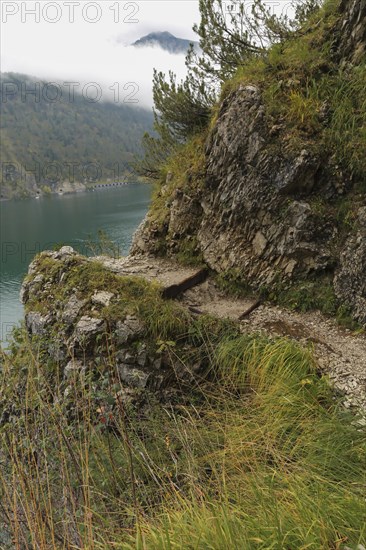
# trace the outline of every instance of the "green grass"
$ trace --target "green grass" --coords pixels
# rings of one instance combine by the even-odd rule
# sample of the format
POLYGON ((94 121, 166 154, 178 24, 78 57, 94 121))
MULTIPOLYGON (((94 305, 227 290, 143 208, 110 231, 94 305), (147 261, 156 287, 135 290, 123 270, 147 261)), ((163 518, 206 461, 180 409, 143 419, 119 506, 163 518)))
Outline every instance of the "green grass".
POLYGON ((4 358, 0 399, 6 418, 2 420, 0 431, 2 466, 0 477, 1 515, 7 511, 12 539, 25 548, 48 548, 198 549, 341 549, 343 543, 352 548, 365 540, 364 499, 366 447, 365 434, 356 423, 356 418, 339 406, 325 378, 320 377, 311 352, 285 339, 268 339, 258 336, 241 336, 230 323, 208 318, 190 324, 190 333, 184 347, 165 341, 164 349, 183 361, 200 346, 202 359, 207 363, 208 377, 186 393, 176 394, 171 402, 161 403, 150 393, 134 394, 135 403, 122 401, 123 389, 112 367, 97 380, 95 371, 76 375, 67 396, 57 370, 51 371, 25 336, 20 334, 12 355, 4 358))
POLYGON ((192 237, 180 240, 178 244, 178 250, 175 255, 178 262, 183 265, 195 267, 204 267, 205 265, 202 252, 201 251, 196 236, 192 236, 192 237))
POLYGON ((193 217, 195 216, 192 211, 190 221, 183 229, 184 233, 179 236, 179 243, 169 231, 169 226, 172 204, 176 197, 177 192, 193 196, 199 196, 204 185, 205 165, 204 145, 207 135, 207 130, 193 137, 185 144, 181 144, 161 168, 160 179, 155 182, 148 217, 149 225, 153 229, 154 235, 149 244, 149 248, 155 255, 163 257, 169 255, 175 255, 178 261, 185 265, 202 265, 202 254, 197 249, 193 217))
POLYGON ((176 152, 169 158, 165 165, 161 167, 161 176, 160 181, 156 183, 149 212, 149 219, 159 227, 165 224, 169 211, 169 206, 175 191, 179 189, 183 191, 197 191, 202 187, 205 170, 204 146, 207 130, 202 133, 192 137, 188 142, 180 146, 176 152), (168 173, 170 178, 167 179, 168 173))

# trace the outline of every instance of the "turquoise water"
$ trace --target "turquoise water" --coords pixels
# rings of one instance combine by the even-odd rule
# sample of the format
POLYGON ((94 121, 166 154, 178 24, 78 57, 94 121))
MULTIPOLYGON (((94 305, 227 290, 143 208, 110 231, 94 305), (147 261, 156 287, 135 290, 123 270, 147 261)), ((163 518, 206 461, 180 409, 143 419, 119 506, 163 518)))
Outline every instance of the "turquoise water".
POLYGON ((35 254, 43 250, 51 249, 61 244, 72 246, 81 253, 90 254, 89 243, 98 243, 98 231, 103 230, 116 244, 121 255, 127 253, 131 243, 132 235, 142 220, 148 208, 151 194, 151 186, 143 184, 131 184, 110 189, 71 195, 54 196, 20 201, 0 202, 1 226, 1 247, 0 316, 1 329, 0 340, 5 341, 13 326, 18 324, 23 317, 23 308, 19 300, 19 292, 22 280, 27 272, 28 266, 35 254))

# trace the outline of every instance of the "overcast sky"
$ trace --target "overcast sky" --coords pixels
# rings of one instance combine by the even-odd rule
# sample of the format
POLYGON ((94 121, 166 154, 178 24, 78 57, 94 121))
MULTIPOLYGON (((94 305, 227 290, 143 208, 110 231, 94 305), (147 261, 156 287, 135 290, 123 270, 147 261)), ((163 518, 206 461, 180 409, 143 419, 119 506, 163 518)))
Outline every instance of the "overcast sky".
POLYGON ((94 2, 86 0, 30 1, 1 1, 1 71, 26 73, 49 81, 54 80, 80 82, 80 91, 88 82, 95 82, 103 88, 103 98, 116 97, 116 89, 120 90, 119 99, 123 101, 127 94, 135 92, 141 106, 151 105, 152 67, 165 71, 172 69, 181 77, 185 74, 184 55, 172 55, 157 48, 143 49, 133 48, 129 44, 152 31, 168 31, 181 38, 196 39, 192 29, 193 23, 199 22, 198 0, 139 0, 135 1, 101 0, 94 2), (127 86, 135 82, 135 87, 127 86))

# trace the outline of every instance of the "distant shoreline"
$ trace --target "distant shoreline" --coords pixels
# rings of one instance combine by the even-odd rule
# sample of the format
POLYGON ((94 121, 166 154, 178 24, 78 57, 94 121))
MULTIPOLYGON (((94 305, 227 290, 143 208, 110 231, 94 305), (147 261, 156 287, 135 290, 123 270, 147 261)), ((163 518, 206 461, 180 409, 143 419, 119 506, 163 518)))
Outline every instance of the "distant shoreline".
POLYGON ((84 184, 78 183, 79 187, 76 189, 71 189, 64 185, 65 189, 61 188, 60 190, 56 191, 47 192, 32 193, 28 195, 24 196, 0 197, 0 202, 17 201, 21 201, 31 199, 37 199, 58 196, 62 196, 79 194, 101 190, 105 190, 114 189, 131 185, 142 184, 148 184, 148 181, 127 181, 127 182, 99 183, 94 186, 87 186, 84 184))

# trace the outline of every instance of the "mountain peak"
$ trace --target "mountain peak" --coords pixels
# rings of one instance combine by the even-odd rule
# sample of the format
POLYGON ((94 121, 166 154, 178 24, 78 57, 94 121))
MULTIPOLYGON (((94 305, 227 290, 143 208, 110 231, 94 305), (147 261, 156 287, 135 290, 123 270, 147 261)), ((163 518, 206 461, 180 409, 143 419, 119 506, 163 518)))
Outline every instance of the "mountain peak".
POLYGON ((196 42, 185 39, 179 38, 175 36, 171 33, 167 31, 162 31, 158 32, 152 32, 144 36, 132 44, 133 46, 138 47, 152 47, 157 46, 166 51, 173 54, 186 54, 189 47, 191 43, 196 44, 196 42))

